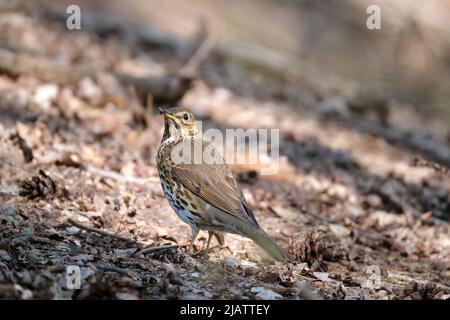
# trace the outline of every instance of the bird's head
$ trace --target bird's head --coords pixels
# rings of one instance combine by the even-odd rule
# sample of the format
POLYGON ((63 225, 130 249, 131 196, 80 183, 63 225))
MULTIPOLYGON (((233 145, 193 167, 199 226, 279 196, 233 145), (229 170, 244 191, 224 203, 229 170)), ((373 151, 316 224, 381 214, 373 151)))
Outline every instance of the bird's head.
POLYGON ((190 112, 183 110, 178 109, 178 108, 170 110, 159 108, 160 114, 163 114, 165 119, 165 126, 163 139, 172 138, 170 139, 185 138, 192 138, 196 136, 198 132, 194 117, 190 112))

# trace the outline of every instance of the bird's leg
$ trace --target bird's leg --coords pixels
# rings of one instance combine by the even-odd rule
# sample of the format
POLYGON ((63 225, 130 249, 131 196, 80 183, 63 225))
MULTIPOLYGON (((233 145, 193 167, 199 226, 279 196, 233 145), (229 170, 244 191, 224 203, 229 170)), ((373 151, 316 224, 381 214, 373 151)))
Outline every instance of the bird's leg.
POLYGON ((215 232, 213 233, 216 239, 220 246, 223 246, 224 244, 224 238, 223 234, 222 234, 218 232, 215 232))
POLYGON ((193 253, 193 246, 196 239, 198 235, 199 231, 199 229, 192 227, 191 226, 192 232, 192 238, 191 243, 189 249, 189 251, 193 253))
POLYGON ((225 245, 225 242, 223 234, 220 232, 214 232, 214 235, 217 241, 218 242, 221 249, 227 249, 232 255, 232 252, 229 246, 225 245))
POLYGON ((208 237, 207 244, 206 248, 204 252, 204 256, 206 256, 208 254, 211 241, 214 234, 213 232, 208 231, 208 237))

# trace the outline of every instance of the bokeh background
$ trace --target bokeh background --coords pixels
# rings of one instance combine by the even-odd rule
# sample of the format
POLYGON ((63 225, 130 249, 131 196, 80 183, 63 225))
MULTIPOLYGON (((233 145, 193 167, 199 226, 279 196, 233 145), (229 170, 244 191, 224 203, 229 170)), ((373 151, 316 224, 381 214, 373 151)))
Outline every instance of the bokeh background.
POLYGON ((376 0, 335 0, 317 1, 311 0, 255 1, 219 1, 197 0, 192 1, 134 0, 124 2, 119 0, 107 1, 56 1, 46 0, 41 2, 54 7, 63 8, 69 4, 78 3, 84 10, 123 21, 154 27, 184 38, 193 37, 203 27, 216 36, 224 50, 253 58, 253 65, 241 63, 241 67, 253 68, 254 72, 265 72, 274 77, 283 77, 311 87, 320 95, 330 95, 351 96, 363 89, 367 94, 385 98, 410 106, 412 112, 418 112, 429 121, 420 128, 412 121, 403 121, 407 115, 401 114, 398 121, 392 120, 397 126, 414 127, 445 137, 448 133, 447 127, 450 121, 449 101, 450 95, 450 4, 444 0, 376 0), (376 3, 381 8, 382 30, 366 29, 367 7, 376 3))

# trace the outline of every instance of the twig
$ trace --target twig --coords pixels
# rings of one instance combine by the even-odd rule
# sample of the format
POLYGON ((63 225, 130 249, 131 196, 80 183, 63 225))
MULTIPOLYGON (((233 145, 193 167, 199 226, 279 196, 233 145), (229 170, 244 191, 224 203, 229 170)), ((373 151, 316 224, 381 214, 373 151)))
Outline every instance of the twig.
POLYGON ((123 221, 125 217, 125 213, 123 213, 121 219, 119 223, 119 225, 115 233, 114 234, 116 237, 119 232, 123 223, 123 221))
POLYGON ((110 233, 106 231, 90 227, 82 224, 70 218, 67 220, 73 225, 79 228, 84 230, 102 235, 109 237, 114 238, 131 243, 136 243, 136 241, 134 240, 110 233))
POLYGON ((125 176, 115 172, 102 169, 96 167, 91 165, 86 165, 86 169, 87 171, 103 177, 112 179, 118 181, 122 183, 130 183, 143 186, 148 184, 149 183, 159 183, 159 179, 154 177, 146 178, 141 178, 130 176, 125 176))
POLYGON ((197 76, 200 66, 203 62, 210 54, 213 50, 216 42, 212 36, 208 36, 201 44, 197 49, 194 54, 190 57, 186 64, 177 71, 177 75, 184 77, 193 77, 197 76))
POLYGON ((115 272, 119 274, 125 275, 131 278, 135 278, 134 277, 130 275, 128 271, 126 270, 110 264, 97 264, 96 267, 101 270, 115 272))
POLYGON ((134 253, 133 254, 133 255, 137 255, 145 253, 149 253, 157 251, 169 249, 173 248, 177 248, 179 246, 177 245, 163 245, 161 246, 154 246, 145 248, 134 253))
POLYGON ((31 235, 30 238, 31 241, 38 242, 42 243, 49 244, 53 245, 57 243, 58 242, 48 239, 39 236, 33 235, 31 235))

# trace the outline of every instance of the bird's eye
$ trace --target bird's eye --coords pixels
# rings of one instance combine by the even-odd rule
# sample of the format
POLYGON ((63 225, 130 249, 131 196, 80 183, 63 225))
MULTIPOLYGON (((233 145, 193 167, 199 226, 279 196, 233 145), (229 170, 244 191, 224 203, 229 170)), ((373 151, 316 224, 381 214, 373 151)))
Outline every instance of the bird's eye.
POLYGON ((189 116, 188 113, 184 113, 183 115, 183 119, 186 121, 189 120, 189 116))

